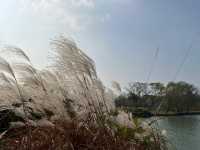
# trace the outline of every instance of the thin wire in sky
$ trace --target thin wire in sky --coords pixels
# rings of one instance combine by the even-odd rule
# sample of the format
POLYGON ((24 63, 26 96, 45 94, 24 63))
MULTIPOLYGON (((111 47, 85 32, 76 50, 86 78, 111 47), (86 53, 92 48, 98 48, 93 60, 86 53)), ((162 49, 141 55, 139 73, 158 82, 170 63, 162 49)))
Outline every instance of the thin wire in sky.
POLYGON ((155 52, 153 63, 151 65, 150 70, 147 77, 146 83, 148 83, 153 72, 155 64, 157 60, 159 53, 159 48, 157 48, 155 52))
POLYGON ((192 43, 187 50, 183 58, 183 59, 178 67, 174 77, 173 76, 173 80, 171 81, 176 81, 176 80, 182 69, 186 61, 189 56, 190 53, 192 49, 192 43))
MULTIPOLYGON (((172 81, 176 81, 177 78, 181 71, 183 67, 191 52, 193 47, 194 41, 195 43, 196 38, 194 38, 186 51, 185 55, 184 55, 183 59, 178 67, 176 72, 174 76, 172 81)), ((199 34, 200 33, 198 33, 197 38, 199 34)))

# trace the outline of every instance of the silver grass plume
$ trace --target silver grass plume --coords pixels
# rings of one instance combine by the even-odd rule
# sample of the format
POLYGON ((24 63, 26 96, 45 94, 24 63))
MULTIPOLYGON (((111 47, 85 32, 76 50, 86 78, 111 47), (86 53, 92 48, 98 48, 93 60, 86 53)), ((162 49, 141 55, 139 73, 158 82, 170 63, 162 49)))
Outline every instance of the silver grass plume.
POLYGON ((13 70, 9 63, 4 59, 5 58, 0 57, 0 70, 9 74, 13 77, 15 78, 15 75, 13 70))
POLYGON ((41 77, 40 79, 40 74, 39 76, 37 71, 33 66, 26 63, 16 63, 12 65, 12 67, 15 71, 16 70, 17 79, 18 77, 20 82, 21 80, 24 83, 31 83, 29 84, 33 83, 38 86, 41 86, 43 89, 44 90, 46 91, 46 89, 43 83, 41 77))
POLYGON ((116 81, 112 81, 112 87, 117 93, 118 94, 122 93, 121 92, 121 88, 120 84, 116 81))
POLYGON ((64 37, 62 36, 60 36, 60 37, 52 41, 52 44, 56 53, 56 57, 53 57, 56 59, 54 59, 56 67, 61 68, 59 69, 64 69, 67 71, 71 71, 69 72, 75 74, 79 73, 83 73, 88 75, 93 78, 95 78, 97 77, 96 73, 96 69, 93 60, 91 59, 84 53, 79 49, 77 48, 76 44, 70 41, 64 37))
POLYGON ((3 53, 7 54, 5 55, 9 55, 9 54, 13 56, 13 55, 17 57, 15 58, 21 58, 26 61, 22 63, 17 62, 19 61, 13 63, 13 65, 11 62, 11 65, 15 71, 16 68, 16 71, 19 75, 20 73, 18 72, 24 73, 22 74, 21 75, 21 79, 25 79, 25 74, 28 74, 29 81, 30 80, 35 83, 37 84, 35 85, 40 85, 46 94, 48 95, 45 85, 44 85, 42 77, 40 75, 36 69, 34 68, 32 63, 30 59, 23 50, 17 47, 11 46, 5 46, 4 49, 3 48, 0 52, 3 53))
POLYGON ((91 112, 95 111, 97 115, 103 113, 99 106, 97 105, 101 106, 102 100, 104 105, 107 109, 105 98, 103 94, 104 94, 104 87, 96 81, 98 81, 98 79, 94 61, 91 59, 76 46, 77 45, 62 36, 52 41, 52 43, 51 43, 54 47, 55 54, 53 67, 57 69, 57 70, 70 78, 75 84, 73 84, 71 88, 73 88, 79 93, 79 99, 81 102, 84 98, 85 99, 89 108, 91 112))
POLYGON ((7 77, 4 72, 0 72, 0 76, 1 86, 2 88, 6 87, 4 88, 14 89, 15 83, 15 81, 11 78, 7 77))
POLYGON ((1 53, 10 54, 8 53, 14 54, 18 57, 22 58, 27 61, 31 63, 30 59, 23 50, 17 47, 11 46, 5 46, 1 51, 1 53))
MULTIPOLYGON (((19 81, 18 83, 17 77, 14 71, 13 70, 12 65, 9 64, 5 59, 1 58, 0 59, 0 69, 3 68, 3 70, 10 74, 13 78, 14 80, 22 103, 23 109, 25 116, 25 120, 27 124, 26 123, 29 132, 28 133, 28 143, 29 143, 27 148, 30 149, 31 149, 31 143, 30 139, 31 135, 31 131, 28 122, 28 107, 26 105, 26 101, 23 94, 23 90, 20 86, 19 81)), ((25 69, 25 67, 21 65, 21 69, 22 68, 30 73, 31 71, 35 76, 34 71, 35 71, 32 66, 33 66, 29 58, 22 49, 14 47, 8 46, 6 47, 0 51, 2 55, 4 53, 6 53, 13 54, 18 57, 15 58, 21 58, 26 61, 31 65, 27 66, 27 64, 25 69)), ((46 92, 46 90, 44 86, 42 86, 44 91, 46 92)), ((42 84, 42 80, 40 78, 40 80, 42 84)), ((20 67, 19 63, 18 66, 19 67, 20 67)))
MULTIPOLYGON (((19 97, 19 100, 21 100, 20 96, 17 89, 15 82, 13 78, 7 75, 6 74, 8 73, 0 72, 0 87, 1 93, 2 91, 4 95, 6 95, 6 100, 8 101, 10 100, 8 99, 13 100, 13 94, 15 94, 15 96, 19 97)), ((2 96, 1 99, 2 97, 4 101, 5 100, 5 96, 4 98, 2 96)), ((0 109, 2 108, 2 104, 1 103, 0 109)))
POLYGON ((65 98, 68 96, 67 91, 64 89, 62 84, 64 83, 61 83, 61 77, 59 77, 57 73, 57 76, 56 73, 51 72, 53 71, 48 70, 44 70, 41 72, 41 76, 45 79, 43 80, 48 84, 50 81, 55 83, 58 87, 60 91, 65 98))
POLYGON ((18 82, 15 74, 11 66, 10 65, 4 58, 0 57, 0 70, 1 70, 11 75, 14 81, 16 87, 18 91, 18 93, 20 97, 21 101, 23 105, 23 109, 25 114, 25 117, 27 117, 27 113, 25 103, 25 99, 21 88, 18 82))
MULTIPOLYGON (((70 97, 67 90, 68 90, 65 86, 64 84, 63 86, 63 76, 61 75, 57 72, 54 73, 49 70, 42 70, 44 71, 40 74, 44 77, 45 80, 46 78, 47 85, 49 81, 54 82, 62 95, 64 99, 63 102, 64 103, 69 116, 72 118, 74 118, 76 115, 76 113, 73 107, 72 106, 73 101, 70 97)), ((53 87, 55 88, 54 84, 53 87)), ((52 84, 51 85, 52 87, 52 84)))

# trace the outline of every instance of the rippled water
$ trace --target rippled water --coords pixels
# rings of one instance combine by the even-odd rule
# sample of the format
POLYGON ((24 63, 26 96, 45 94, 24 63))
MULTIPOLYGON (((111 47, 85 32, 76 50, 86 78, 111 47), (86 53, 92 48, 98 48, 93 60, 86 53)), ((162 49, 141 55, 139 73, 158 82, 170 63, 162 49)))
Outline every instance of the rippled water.
POLYGON ((178 117, 166 117, 161 120, 159 120, 157 125, 160 129, 168 131, 166 133, 169 142, 175 147, 170 149, 185 150, 200 150, 200 116, 180 116, 178 117))

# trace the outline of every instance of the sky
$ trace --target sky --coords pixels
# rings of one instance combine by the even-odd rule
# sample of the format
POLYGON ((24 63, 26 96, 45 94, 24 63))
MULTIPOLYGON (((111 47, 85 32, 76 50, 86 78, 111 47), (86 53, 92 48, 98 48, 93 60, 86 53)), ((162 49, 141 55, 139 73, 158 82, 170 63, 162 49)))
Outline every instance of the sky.
POLYGON ((154 66, 148 82, 160 81, 165 83, 174 79, 174 77, 181 63, 185 60, 180 71, 177 76, 176 81, 183 80, 194 84, 200 87, 200 58, 200 1, 194 0, 101 0, 9 0, 1 1, 0 7, 0 42, 6 44, 14 45, 23 49, 30 57, 33 63, 36 67, 43 68, 48 64, 51 53, 50 41, 60 34, 62 34, 74 40, 81 49, 85 52, 95 61, 98 74, 102 81, 109 86, 111 81, 118 81, 122 86, 126 86, 130 82, 140 81, 145 82, 154 62, 154 66), (154 57, 157 47, 159 51, 157 59, 154 57), (188 54, 188 48, 192 45, 192 47, 188 54), (184 58, 187 53, 186 59, 184 58))

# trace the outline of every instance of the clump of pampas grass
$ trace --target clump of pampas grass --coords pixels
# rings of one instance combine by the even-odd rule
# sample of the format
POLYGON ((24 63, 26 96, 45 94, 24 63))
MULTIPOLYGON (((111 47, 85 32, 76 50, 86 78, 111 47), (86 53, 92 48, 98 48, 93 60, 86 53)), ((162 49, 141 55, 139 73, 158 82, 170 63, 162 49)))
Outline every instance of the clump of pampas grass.
MULTIPOLYGON (((11 46, 7 46, 0 51, 0 88, 5 91, 6 96, 0 98, 0 110, 7 110, 11 111, 20 109, 24 112, 22 119, 25 123, 12 123, 12 125, 20 124, 21 127, 9 128, 0 135, 0 148, 7 150, 35 150, 54 149, 61 150, 66 149, 73 150, 77 149, 82 150, 113 150, 130 149, 143 150, 147 149, 158 150, 164 149, 163 142, 160 141, 160 134, 151 132, 141 140, 136 138, 136 133, 141 132, 141 128, 134 125, 132 118, 128 118, 129 123, 134 126, 128 126, 116 122, 122 120, 113 115, 115 108, 113 101, 114 95, 113 91, 106 88, 98 77, 94 61, 86 55, 83 51, 79 49, 75 43, 62 36, 53 39, 51 43, 53 50, 53 55, 51 58, 51 63, 45 70, 39 70, 34 67, 29 58, 22 49, 11 46), (36 124, 40 122, 40 125, 36 124), (40 121, 36 120, 41 119, 40 121)), ((122 90, 117 82, 113 82, 113 86, 118 92, 122 90)))

